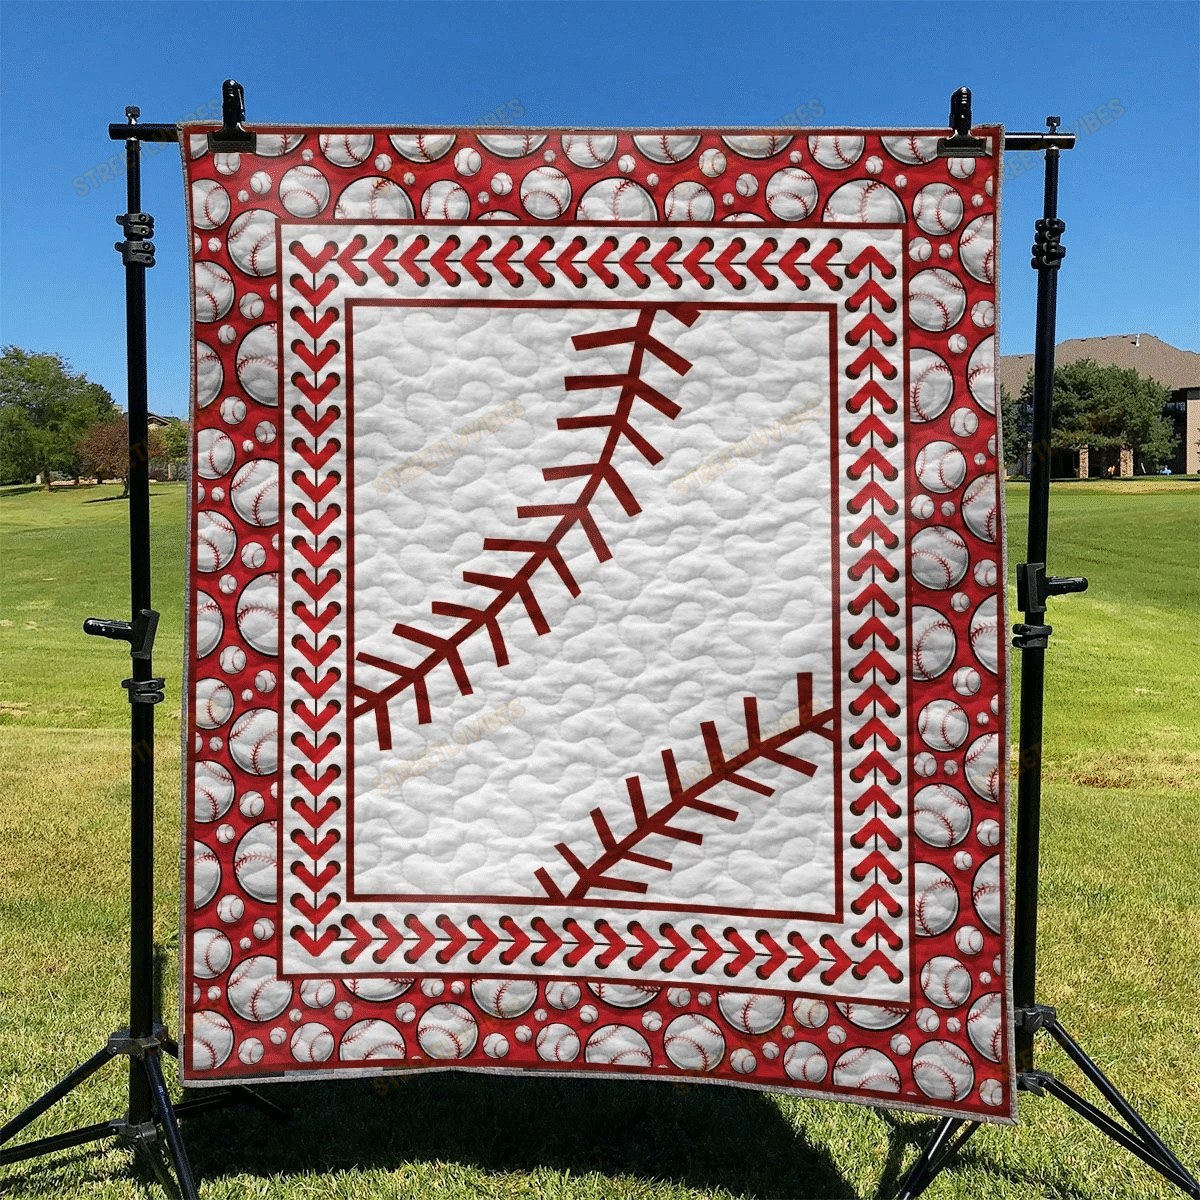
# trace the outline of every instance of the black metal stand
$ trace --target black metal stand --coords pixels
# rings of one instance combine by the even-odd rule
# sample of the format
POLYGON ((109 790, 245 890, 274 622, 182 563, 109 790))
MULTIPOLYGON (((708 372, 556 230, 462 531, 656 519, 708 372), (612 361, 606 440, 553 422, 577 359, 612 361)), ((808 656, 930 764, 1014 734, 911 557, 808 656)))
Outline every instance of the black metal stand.
MULTIPOLYGON (((1036 1003, 1036 954, 1045 655, 1052 627, 1044 623, 1048 597, 1086 590, 1087 579, 1046 575, 1057 273, 1066 251, 1059 241, 1066 225, 1057 215, 1059 153, 1074 146, 1074 134, 1058 132, 1059 117, 1047 117, 1047 132, 1005 135, 1005 148, 1045 152, 1044 216, 1036 222, 1031 264, 1038 274, 1027 561, 1017 566, 1018 602, 1024 621, 1014 626, 1013 646, 1021 651, 1022 671, 1020 702, 1018 790, 1015 866, 1013 988, 1016 1029, 1017 1089, 1036 1095, 1052 1095, 1192 1197, 1200 1200, 1200 1186, 1059 1022, 1055 1009, 1036 1003), (1049 1034, 1107 1101, 1116 1117, 1094 1105, 1052 1074, 1034 1067, 1034 1041, 1039 1029, 1049 1034)), ((980 1125, 960 1118, 945 1118, 936 1125, 934 1133, 901 1183, 896 1200, 916 1200, 980 1125)), ((950 122, 955 134, 939 143, 939 154, 959 156, 983 152, 982 143, 970 138, 970 90, 962 87, 952 98, 950 122)))
MULTIPOLYGON (((152 651, 159 615, 151 606, 145 271, 154 264, 153 219, 141 211, 140 146, 145 134, 152 140, 176 140, 174 126, 138 126, 138 109, 128 107, 127 124, 110 126, 110 137, 126 141, 128 211, 116 218, 126 235, 116 246, 125 265, 127 335, 131 621, 87 619, 83 632, 129 643, 133 677, 122 681, 131 706, 130 1025, 112 1034, 103 1047, 0 1129, 0 1164, 10 1163, 113 1137, 127 1144, 145 1158, 168 1193, 175 1191, 163 1153, 164 1149, 185 1200, 194 1200, 198 1193, 177 1120, 230 1103, 249 1102, 279 1118, 286 1111, 243 1086, 173 1105, 160 1066, 163 1052, 178 1058, 178 1047, 156 1016, 158 995, 153 934, 154 705, 163 700, 164 679, 152 676, 152 651), (118 1055, 129 1059, 128 1106, 124 1116, 15 1146, 7 1142, 118 1055)), ((226 83, 227 126, 229 122, 231 89, 226 83)))

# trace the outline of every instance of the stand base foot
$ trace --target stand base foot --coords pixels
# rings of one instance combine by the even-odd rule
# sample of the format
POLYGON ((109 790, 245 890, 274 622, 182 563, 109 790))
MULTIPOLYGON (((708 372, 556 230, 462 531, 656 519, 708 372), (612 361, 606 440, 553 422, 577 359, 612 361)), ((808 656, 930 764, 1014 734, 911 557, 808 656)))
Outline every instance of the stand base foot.
POLYGON ((287 1119, 289 1111, 244 1087, 172 1104, 161 1067, 161 1052, 176 1052, 175 1044, 158 1028, 151 1036, 134 1038, 125 1030, 116 1032, 102 1048, 0 1129, 0 1165, 18 1162, 111 1138, 118 1139, 144 1159, 168 1195, 180 1194, 184 1200, 198 1200, 197 1187, 179 1128, 179 1119, 237 1103, 251 1103, 276 1119, 287 1119), (131 1106, 135 1080, 146 1089, 149 1112, 127 1112, 124 1116, 12 1146, 10 1140, 112 1059, 127 1055, 130 1061, 131 1106))
MULTIPOLYGON (((1155 1170, 1193 1200, 1200 1200, 1200 1185, 1062 1026, 1053 1010, 1045 1009, 1039 1027, 1048 1032, 1100 1093, 1120 1119, 1099 1108, 1051 1073, 1033 1070, 1020 1073, 1017 1080, 1018 1088, 1031 1094, 1053 1096, 1086 1120, 1102 1133, 1155 1170)), ((896 1200, 914 1200, 926 1190, 965 1141, 979 1128, 979 1124, 961 1119, 947 1118, 941 1121, 900 1185, 896 1200)))

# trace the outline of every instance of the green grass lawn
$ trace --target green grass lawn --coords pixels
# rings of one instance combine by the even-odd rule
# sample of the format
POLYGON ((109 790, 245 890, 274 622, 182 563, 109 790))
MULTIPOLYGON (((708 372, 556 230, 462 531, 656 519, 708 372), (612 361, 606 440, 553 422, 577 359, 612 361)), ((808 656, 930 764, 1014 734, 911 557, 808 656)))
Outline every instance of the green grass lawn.
MULTIPOLYGON (((1197 553, 1200 483, 1149 480, 1054 487, 1049 571, 1090 577, 1090 592, 1053 601, 1046 716, 1039 1000, 1059 1007, 1064 1023, 1192 1170, 1200 1170, 1200 652, 1197 553)), ((267 1093, 295 1106, 295 1121, 278 1127, 245 1108, 195 1118, 185 1131, 204 1197, 607 1198, 854 1197, 889 1194, 933 1122, 878 1110, 718 1088, 446 1074, 382 1085, 366 1081, 278 1086, 267 1093)), ((126 974, 128 704, 118 682, 129 672, 124 645, 82 636, 85 616, 127 617, 127 505, 108 487, 46 493, 17 489, 0 491, 0 921, 0 1117, 7 1118, 34 1099, 127 1019, 126 974)), ((928 1195, 940 1198, 1152 1198, 1179 1194, 1056 1102, 1026 1096, 1018 1128, 982 1128, 928 1195)), ((159 484, 153 492, 155 606, 163 613, 154 667, 167 678, 168 702, 157 708, 157 935, 168 948, 176 938, 184 488, 159 484)), ((0 1192, 16 1197, 135 1197, 147 1194, 122 1151, 101 1146, 0 1170, 0 1192)), ((51 1132, 120 1115, 124 1094, 122 1071, 113 1065, 39 1121, 31 1132, 51 1132)), ((1023 559, 1027 488, 1009 486, 1010 562, 1023 559)), ((1064 1056, 1044 1046, 1040 1064, 1078 1082, 1064 1056)), ((174 1012, 174 958, 169 959, 165 1010, 174 1012)))

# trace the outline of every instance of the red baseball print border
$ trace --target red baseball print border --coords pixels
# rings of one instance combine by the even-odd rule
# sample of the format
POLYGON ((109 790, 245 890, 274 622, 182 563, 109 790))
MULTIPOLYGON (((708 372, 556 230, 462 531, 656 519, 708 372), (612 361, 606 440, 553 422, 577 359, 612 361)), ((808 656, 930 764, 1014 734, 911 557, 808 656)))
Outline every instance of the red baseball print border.
MULTIPOLYGON (((1006 647, 994 367, 996 159, 937 159, 934 132, 509 132, 262 129, 255 155, 213 154, 192 127, 182 137, 191 208, 195 352, 183 921, 183 1069, 188 1084, 455 1067, 712 1080, 1003 1122, 1015 1118, 1004 902, 1006 647), (757 697, 744 695, 745 749, 730 753, 724 728, 702 727, 711 772, 756 795, 753 759, 773 754, 800 771, 808 738, 836 736, 842 757, 847 935, 802 936, 717 922, 617 922, 583 907, 566 920, 398 920, 343 897, 347 731, 356 700, 335 698, 350 670, 343 559, 348 550, 344 343, 331 333, 360 288, 449 299, 564 293, 639 321, 685 318, 713 303, 826 301, 835 313, 838 583, 847 720, 821 721, 797 676, 797 725, 761 732, 757 697), (881 1003, 869 990, 899 971, 905 994, 881 1003), (311 971, 284 970, 292 955, 310 956, 311 971)), ((555 879, 630 881, 613 869, 643 852, 611 832, 618 795, 589 818, 599 854, 591 865, 564 856, 541 889, 548 903, 572 898, 555 879)), ((669 813, 631 782, 623 802, 635 816, 695 836, 678 814, 703 795, 670 776, 670 747, 663 743, 669 813)), ((615 470, 593 464, 584 484, 611 489, 628 514, 638 506, 615 470)), ((502 666, 505 632, 489 605, 473 619, 502 666)), ((512 584, 506 597, 537 623, 537 590, 512 584)), ((439 646, 441 670, 472 686, 452 647, 439 646)), ((539 557, 570 591, 571 567, 543 546, 539 557)), ((628 422, 623 436, 645 458, 655 445, 628 422)))

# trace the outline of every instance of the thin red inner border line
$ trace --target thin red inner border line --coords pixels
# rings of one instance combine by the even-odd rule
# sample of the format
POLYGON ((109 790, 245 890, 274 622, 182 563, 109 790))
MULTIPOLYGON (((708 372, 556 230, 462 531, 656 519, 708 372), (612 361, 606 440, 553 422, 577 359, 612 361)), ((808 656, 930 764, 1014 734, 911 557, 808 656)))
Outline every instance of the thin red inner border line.
MULTIPOLYGON (((838 840, 842 830, 841 746, 834 740, 834 862, 835 904, 833 913, 808 913, 794 910, 752 909, 646 901, 602 900, 555 901, 549 897, 442 894, 416 894, 362 893, 353 891, 354 867, 354 721, 350 716, 347 728, 346 806, 345 901, 435 904, 452 902, 536 905, 540 908, 567 908, 661 912, 685 910, 699 914, 764 917, 844 924, 843 848, 838 840)), ((803 311, 824 313, 828 319, 830 352, 829 394, 833 512, 831 520, 834 660, 833 671, 835 720, 840 728, 840 583, 837 443, 839 373, 837 367, 839 306, 827 304, 718 301, 700 302, 693 306, 707 311, 803 311)), ((354 513, 353 452, 353 309, 360 307, 432 308, 451 307, 546 309, 577 308, 634 312, 646 306, 635 301, 600 301, 470 300, 350 300, 345 307, 346 359, 347 530, 352 530, 354 513)), ((347 695, 352 693, 354 681, 354 656, 353 603, 348 603, 347 632, 347 695)), ((354 595, 354 538, 348 537, 346 564, 348 598, 354 595)))

